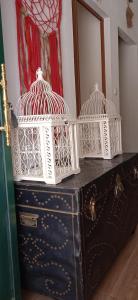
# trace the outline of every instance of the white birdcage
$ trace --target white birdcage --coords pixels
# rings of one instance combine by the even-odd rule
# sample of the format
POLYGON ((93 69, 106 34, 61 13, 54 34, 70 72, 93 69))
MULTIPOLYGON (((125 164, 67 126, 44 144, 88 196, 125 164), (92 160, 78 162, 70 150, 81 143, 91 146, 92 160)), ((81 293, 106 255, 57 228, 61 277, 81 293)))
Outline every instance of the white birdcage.
POLYGON ((43 181, 49 184, 56 184, 62 181, 62 179, 69 176, 80 172, 77 145, 77 125, 75 120, 71 116, 67 105, 61 96, 53 92, 48 82, 43 79, 41 68, 37 70, 37 80, 32 84, 29 92, 20 97, 18 104, 18 127, 12 130, 12 155, 15 181, 26 180, 43 181))
POLYGON ((97 157, 107 159, 111 159, 118 154, 122 153, 121 125, 121 119, 120 115, 116 113, 116 108, 113 102, 106 99, 103 93, 99 91, 97 83, 94 90, 87 101, 83 104, 78 121, 79 125, 79 154, 80 158, 89 157, 97 157))

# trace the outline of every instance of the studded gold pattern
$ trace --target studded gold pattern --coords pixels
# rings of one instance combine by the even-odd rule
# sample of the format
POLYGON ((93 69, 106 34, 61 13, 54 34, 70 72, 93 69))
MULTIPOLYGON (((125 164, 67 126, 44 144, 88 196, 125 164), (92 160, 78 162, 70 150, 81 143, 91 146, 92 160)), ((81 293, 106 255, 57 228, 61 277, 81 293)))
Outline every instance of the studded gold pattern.
POLYGON ((17 204, 29 205, 47 209, 50 210, 58 211, 59 209, 60 213, 62 211, 68 213, 76 213, 74 210, 74 205, 73 198, 72 194, 66 194, 62 195, 62 193, 58 193, 42 191, 42 189, 40 192, 32 190, 20 189, 16 189, 16 194, 17 204))

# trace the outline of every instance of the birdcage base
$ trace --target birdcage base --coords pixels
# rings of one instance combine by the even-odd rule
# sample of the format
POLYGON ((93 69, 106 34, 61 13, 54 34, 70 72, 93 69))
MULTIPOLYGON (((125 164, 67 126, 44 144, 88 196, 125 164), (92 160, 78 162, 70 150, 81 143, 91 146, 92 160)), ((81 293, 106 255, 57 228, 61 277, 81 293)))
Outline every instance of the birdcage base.
POLYGON ((15 176, 14 179, 16 182, 23 181, 34 181, 45 182, 47 184, 57 184, 61 182, 61 181, 67 177, 77 174, 81 173, 80 172, 80 168, 79 168, 74 171, 69 172, 62 175, 58 177, 49 178, 45 177, 32 176, 28 175, 24 176, 20 175, 21 176, 15 176))
POLYGON ((108 155, 105 156, 100 154, 100 155, 95 154, 93 153, 89 153, 82 156, 80 156, 80 159, 88 158, 101 159, 110 160, 119 155, 122 154, 122 151, 118 152, 118 153, 114 155, 110 155, 106 156, 108 155))

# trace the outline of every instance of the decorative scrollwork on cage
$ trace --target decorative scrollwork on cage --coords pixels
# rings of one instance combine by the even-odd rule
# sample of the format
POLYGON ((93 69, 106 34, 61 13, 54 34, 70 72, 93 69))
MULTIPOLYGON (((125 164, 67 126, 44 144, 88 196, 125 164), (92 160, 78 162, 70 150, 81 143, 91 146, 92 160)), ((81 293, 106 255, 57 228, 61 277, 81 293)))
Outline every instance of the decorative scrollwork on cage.
POLYGON ((77 128, 77 123, 69 113, 69 107, 61 96, 52 91, 50 84, 43 79, 43 75, 41 69, 39 68, 36 73, 37 80, 31 84, 30 91, 19 98, 17 112, 18 110, 18 128, 13 129, 12 136, 12 154, 15 180, 28 180, 45 181, 46 183, 53 184, 59 183, 64 178, 73 174, 80 172, 78 154, 78 143, 76 142, 78 137, 77 128))

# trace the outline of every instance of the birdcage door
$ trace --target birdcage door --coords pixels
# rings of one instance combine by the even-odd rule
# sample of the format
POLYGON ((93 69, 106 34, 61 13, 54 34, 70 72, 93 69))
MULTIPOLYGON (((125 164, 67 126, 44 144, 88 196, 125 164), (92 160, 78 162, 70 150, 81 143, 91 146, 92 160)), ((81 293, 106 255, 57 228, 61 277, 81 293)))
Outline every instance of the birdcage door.
POLYGON ((19 270, 18 267, 17 243, 16 234, 16 220, 15 213, 14 194, 12 173, 12 169, 10 147, 10 135, 9 137, 10 130, 7 116, 8 116, 7 108, 6 88, 4 60, 3 45, 2 33, 1 16, 1 6, 0 8, 0 299, 7 300, 20 300, 19 270))

